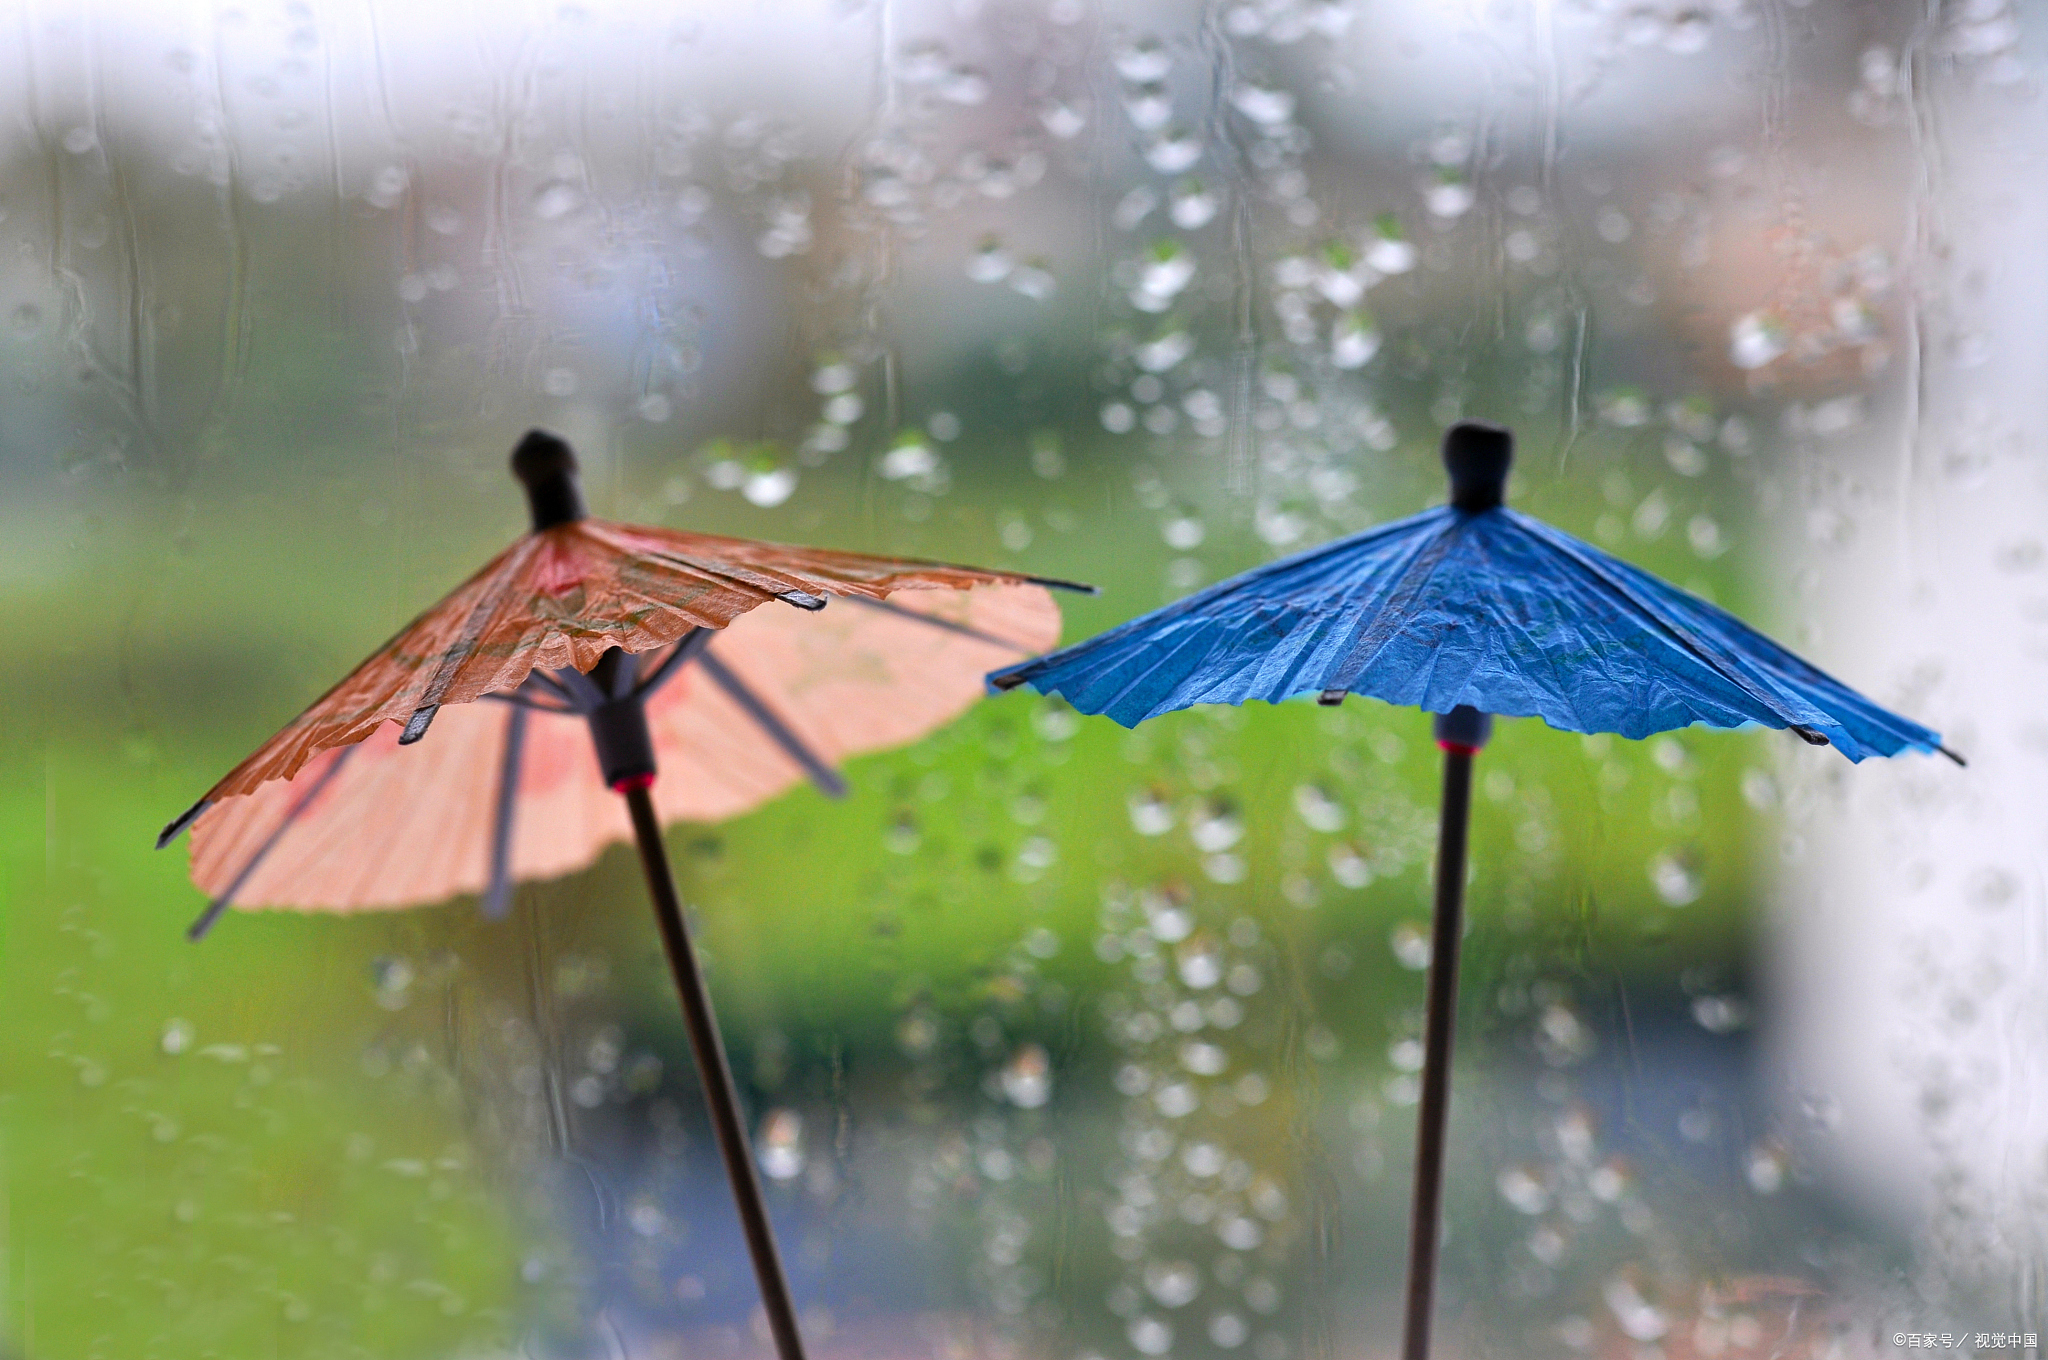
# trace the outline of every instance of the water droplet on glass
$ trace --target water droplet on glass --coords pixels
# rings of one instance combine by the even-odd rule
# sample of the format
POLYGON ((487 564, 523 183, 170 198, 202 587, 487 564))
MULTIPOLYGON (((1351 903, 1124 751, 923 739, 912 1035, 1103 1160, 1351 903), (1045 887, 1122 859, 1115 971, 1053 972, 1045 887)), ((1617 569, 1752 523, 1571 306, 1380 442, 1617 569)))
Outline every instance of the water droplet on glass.
POLYGON ((1360 300, 1373 282, 1372 275, 1347 244, 1340 241, 1331 241, 1324 244, 1311 268, 1310 279, 1318 293, 1335 307, 1349 308, 1360 300))
POLYGON ((974 106, 985 102, 990 92, 990 83, 986 74, 973 68, 957 67, 947 72, 937 84, 937 91, 942 99, 965 106, 974 106))
POLYGON ((1051 297, 1057 290, 1057 280, 1044 260, 1034 259, 1016 265, 1009 273, 1007 283, 1012 290, 1033 301, 1043 301, 1051 297))
POLYGON ((1141 185, 1127 192, 1119 201, 1112 213, 1111 222, 1119 231, 1133 232, 1158 205, 1158 196, 1150 187, 1141 185))
POLYGON ((1752 370, 1764 367, 1785 353, 1790 343, 1789 331, 1781 320, 1768 312, 1753 312, 1738 318, 1730 328, 1730 361, 1738 368, 1752 370))
POLYGON ((793 494, 798 482, 798 474, 794 469, 778 468, 751 473, 741 488, 743 497, 754 505, 766 508, 782 504, 793 494))
POLYGON ((1113 58, 1117 72, 1124 80, 1136 83, 1162 81, 1171 70, 1172 56, 1160 42, 1151 38, 1142 38, 1117 49, 1113 58))
POLYGON ((1162 238, 1154 243, 1139 263, 1138 281, 1131 295, 1132 304, 1142 312, 1164 312, 1195 277, 1196 263, 1193 253, 1180 243, 1170 238, 1162 238))
POLYGON ((537 216, 546 221, 556 221, 568 216, 581 206, 583 200, 581 190, 575 185, 559 179, 542 184, 532 195, 532 209, 537 216))
POLYGON ((1685 10, 1676 14, 1669 20, 1663 39, 1664 48, 1674 54, 1689 55, 1705 49, 1712 35, 1712 24, 1707 14, 1699 10, 1685 10))
POLYGON ((1021 1046, 1004 1066, 1000 1074, 1000 1085, 1006 1099, 1019 1108, 1034 1109, 1041 1107, 1049 1100, 1051 1089, 1050 1056, 1040 1044, 1032 1043, 1021 1046))
POLYGON ((1215 986, 1223 979, 1223 967, 1221 955, 1213 939, 1205 933, 1184 941, 1175 953, 1179 975, 1184 985, 1200 990, 1215 986))
POLYGON ((1365 251, 1364 262, 1371 270, 1384 275, 1395 275, 1411 271, 1418 262, 1419 253, 1413 243, 1407 239, 1397 216, 1390 213, 1377 217, 1365 251))
POLYGON ((1240 855, 1229 853, 1219 853, 1206 856, 1202 862, 1203 874, 1214 883, 1229 885, 1244 881, 1248 874, 1249 867, 1247 861, 1240 855))
POLYGON ((1331 362, 1337 369, 1348 370, 1362 367, 1376 355, 1381 345, 1381 336, 1369 314, 1361 311, 1350 311, 1341 315, 1334 324, 1331 345, 1331 362))
POLYGON ((1749 1012, 1747 1005, 1741 998, 1730 995, 1708 995, 1694 998, 1691 1009, 1696 1022, 1712 1033, 1721 1034, 1731 1033, 1741 1028, 1747 1023, 1749 1012))
POLYGON ((773 1180, 783 1181, 793 1179, 801 1172, 805 1163, 802 1118, 797 1112, 784 1108, 770 1110, 763 1120, 757 1142, 757 1155, 762 1171, 773 1180))
POLYGON ((1296 103, 1294 95, 1284 89, 1270 88, 1252 84, 1242 84, 1232 91, 1230 97, 1232 104, 1249 119, 1265 128, 1280 128, 1291 119, 1296 103))
POLYGON ((1264 1230, 1255 1220, 1239 1215, 1231 1215, 1221 1219, 1217 1226, 1217 1235, 1224 1245, 1236 1251, 1250 1251, 1256 1249, 1264 1240, 1264 1230))
POLYGON ((382 1008, 394 1011, 405 1007, 410 999, 410 988, 415 978, 413 966, 405 958, 388 957, 375 960, 372 965, 372 979, 377 1002, 382 1008))
POLYGON ((1162 1306, 1170 1309, 1185 1306, 1199 1295, 1201 1288, 1201 1273, 1195 1265, 1186 1261, 1148 1263, 1144 1276, 1145 1291, 1162 1306))
POLYGON ((1127 1336, 1132 1346, 1142 1354, 1155 1356, 1164 1354, 1172 1347, 1173 1333, 1172 1328, 1162 1320, 1148 1316, 1142 1316, 1130 1322, 1127 1328, 1127 1336))
POLYGON ((1126 88, 1123 103, 1126 114, 1133 126, 1142 131, 1155 131, 1163 127, 1172 119, 1173 107, 1170 93, 1164 85, 1153 83, 1126 88))
POLYGON ((1127 809, 1132 827, 1138 834, 1150 837, 1162 835, 1171 829, 1175 821, 1175 814, 1164 789, 1154 786, 1132 791, 1127 800, 1127 809))
POLYGON ((1333 880, 1344 888, 1359 889, 1369 885, 1374 877, 1368 860, 1354 845, 1340 842, 1332 845, 1329 850, 1327 860, 1333 880))
POLYGON ((1184 130, 1175 129, 1168 131, 1152 141, 1145 147, 1144 156, 1153 169, 1163 174, 1176 174, 1189 170, 1202 159, 1203 145, 1198 137, 1184 130))
POLYGON ((1177 183, 1169 197, 1169 216, 1175 225, 1185 230, 1196 230, 1213 220, 1221 206, 1221 199, 1216 193, 1206 188, 1200 180, 1191 178, 1177 183))
POLYGON ((1665 1312, 1646 1301, 1633 1282, 1621 1275, 1610 1279, 1603 1288, 1603 1297, 1624 1333, 1638 1342, 1653 1342, 1669 1331, 1669 1320, 1665 1312))
POLYGON ((1052 100, 1040 105, 1037 115, 1040 123, 1050 135, 1061 140, 1069 140, 1077 136, 1086 128, 1088 119, 1085 105, 1075 102, 1052 100))
POLYGON ((1671 503, 1660 487, 1650 492, 1636 508, 1630 520, 1630 526, 1639 538, 1654 539, 1660 536, 1668 526, 1671 516, 1671 503))
POLYGON ((1594 1033, 1570 1006, 1561 1001, 1547 1003, 1538 1014, 1534 1036, 1539 1053, 1553 1066, 1562 1067, 1578 1062, 1591 1053, 1595 1045, 1594 1033))
POLYGON ((1235 1313, 1223 1312, 1211 1318, 1208 1328, 1208 1334, 1213 1344, 1223 1349, 1233 1349, 1243 1343, 1248 1337, 1249 1329, 1245 1321, 1235 1313))
POLYGON ((1244 834, 1244 824, 1234 804, 1226 799, 1212 798, 1203 800, 1190 819, 1190 837, 1198 850, 1210 853, 1226 850, 1236 845, 1244 834))
POLYGON ((1171 517, 1161 524, 1161 537, 1168 547, 1180 552, 1191 551, 1202 543, 1206 536, 1206 527, 1201 519, 1185 514, 1171 517))
POLYGON ((1706 454, 1695 444, 1685 438, 1673 437, 1664 441, 1664 453, 1667 464, 1676 472, 1683 476, 1696 477, 1703 475, 1709 466, 1706 454))
POLYGON ((1994 911, 2005 907, 2015 900, 2019 892, 2019 879, 2012 873, 1996 866, 1986 866, 1973 870, 1965 884, 1965 896, 1970 905, 1982 911, 1994 911))
POLYGON ((1496 1178, 1496 1186, 1503 1199, 1519 1212, 1532 1216, 1544 1212, 1551 1203, 1550 1193, 1536 1173, 1526 1166, 1512 1166, 1501 1171, 1496 1178))
POLYGON ((1427 970, 1431 957, 1431 941, 1425 926, 1410 922, 1405 922, 1395 926, 1388 939, 1394 956, 1402 967, 1415 971, 1427 970))
POLYGON ((1438 173, 1438 178, 1423 188, 1424 203, 1430 213, 1438 218, 1453 219, 1461 216, 1471 208, 1477 199, 1472 187, 1457 171, 1446 169, 1438 173))
POLYGON ((1649 878, 1659 897, 1669 906, 1677 907, 1689 905, 1699 898, 1703 889, 1702 877, 1696 865, 1685 855, 1667 852, 1652 858, 1649 867, 1649 878))
POLYGON ((1839 1100, 1831 1094, 1815 1091, 1802 1092, 1799 1098, 1799 1110, 1811 1127, 1822 1132, 1833 1133, 1839 1131, 1844 1116, 1839 1100))
POLYGON ((916 433, 908 433, 899 437, 897 444, 886 453, 879 462, 878 470, 885 479, 896 481, 926 477, 938 470, 939 462, 936 452, 916 433))
POLYGON ((1147 932, 1160 943, 1174 943, 1186 939, 1193 930, 1193 917, 1185 905, 1185 893, 1165 894, 1146 893, 1142 900, 1147 919, 1147 932))
POLYGON ((966 267, 967 278, 980 283, 996 283, 1006 278, 1015 266, 1015 262, 997 237, 987 237, 969 257, 966 267))
POLYGON ((1170 371, 1190 355, 1195 347, 1195 340, 1186 330, 1176 329, 1135 347, 1133 357, 1138 366, 1149 375, 1170 371))
POLYGON ((854 387, 858 379, 858 370, 853 364, 842 360, 830 359, 820 363, 811 375, 811 386, 816 393, 827 396, 845 392, 854 387))
POLYGON ((1591 1172, 1587 1179, 1587 1188, 1594 1198, 1604 1203, 1617 1203, 1630 1186, 1630 1179, 1623 1165, 1611 1158, 1591 1172))

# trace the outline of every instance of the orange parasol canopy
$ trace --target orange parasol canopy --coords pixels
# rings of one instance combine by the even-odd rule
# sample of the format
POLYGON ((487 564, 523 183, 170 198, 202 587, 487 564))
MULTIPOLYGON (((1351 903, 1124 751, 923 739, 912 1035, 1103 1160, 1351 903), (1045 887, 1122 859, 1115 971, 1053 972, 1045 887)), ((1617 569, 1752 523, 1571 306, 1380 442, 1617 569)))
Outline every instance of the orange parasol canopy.
POLYGON ((661 821, 724 819, 764 801, 805 776, 839 793, 835 765, 850 755, 908 742, 952 718, 983 692, 982 673, 1056 643, 1061 617, 1044 586, 1070 584, 1004 572, 607 522, 586 515, 566 444, 535 431, 515 451, 514 470, 527 484, 537 526, 398 634, 230 772, 160 836, 162 846, 193 825, 192 880, 215 900, 193 932, 202 935, 227 904, 340 910, 401 907, 483 890, 495 915, 513 881, 566 874, 591 864, 606 844, 634 834, 586 731, 590 709, 606 697, 633 697, 651 730, 653 763, 673 772, 652 794, 661 821), (620 696, 597 695, 583 679, 613 653, 629 673, 620 696))
MULTIPOLYGON (((625 807, 604 782, 585 720, 577 714, 496 702, 454 705, 437 715, 424 741, 400 746, 400 722, 429 690, 389 659, 472 589, 465 586, 222 781, 193 830, 192 879, 213 898, 233 895, 236 906, 350 910, 436 902, 499 884, 560 876, 591 865, 607 844, 633 836, 625 807), (338 701, 365 672, 382 665, 404 689, 401 700, 338 701), (502 852, 494 839, 507 789, 507 748, 525 729, 509 790, 514 813, 502 852), (277 768, 304 745, 316 743, 292 777, 269 777, 234 795, 253 769, 277 768), (371 705, 382 714, 360 739, 351 713, 371 705)), ((645 706, 661 777, 650 790, 660 820, 710 822, 740 814, 809 776, 834 789, 833 767, 852 755, 909 742, 955 717, 983 693, 982 674, 1056 643, 1061 616, 1044 588, 1029 584, 971 584, 1000 575, 847 557, 873 566, 863 590, 817 615, 778 604, 733 618, 649 694, 645 706), (968 589, 933 588, 924 582, 942 570, 967 578, 968 589)), ((545 632, 530 622, 550 595, 528 595, 521 622, 506 621, 531 657, 570 653, 567 630, 545 632)), ((517 693, 533 661, 506 687, 510 664, 479 697, 517 693)), ((846 589, 813 573, 804 584, 820 594, 846 589)), ((649 657, 648 674, 678 651, 672 644, 649 657)), ((700 545, 738 542, 679 535, 700 545)))

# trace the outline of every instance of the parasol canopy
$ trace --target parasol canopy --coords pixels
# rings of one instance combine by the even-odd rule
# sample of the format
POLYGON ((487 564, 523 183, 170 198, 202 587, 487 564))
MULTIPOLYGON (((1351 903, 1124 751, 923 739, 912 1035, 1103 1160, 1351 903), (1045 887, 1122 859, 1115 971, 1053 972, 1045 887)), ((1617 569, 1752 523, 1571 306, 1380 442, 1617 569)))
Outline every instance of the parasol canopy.
MULTIPOLYGON (((319 749, 291 778, 273 778, 215 803, 193 827, 192 878, 210 897, 240 906, 343 910, 399 907, 481 892, 492 915, 502 910, 511 884, 569 874, 592 864, 607 844, 633 837, 626 810, 602 777, 587 723, 543 680, 479 696, 487 702, 445 704, 422 742, 401 746, 401 723, 381 718, 361 741, 319 749)), ((714 822, 746 812, 808 777, 832 793, 842 788, 835 768, 848 757, 912 741, 955 717, 981 695, 983 671, 1052 645, 1061 626, 1057 607, 1038 585, 1003 582, 958 589, 904 586, 885 599, 854 593, 819 614, 772 604, 646 654, 635 684, 655 680, 644 701, 657 765, 669 774, 649 790, 660 821, 714 822)), ((322 719, 328 740, 360 724, 322 719)), ((292 739, 297 723, 271 744, 292 739)))
POLYGON ((1810 742, 1831 744, 1851 759, 1941 750, 1939 734, 1885 710, 1716 606, 1501 502, 1509 456, 1506 432, 1466 422, 1445 437, 1453 502, 1253 569, 1074 646, 997 672, 990 684, 1061 694, 1081 712, 1106 715, 1125 726, 1198 703, 1278 702, 1310 692, 1334 701, 1348 692, 1444 714, 1462 706, 1501 716, 1534 716, 1561 730, 1638 738, 1686 726, 1790 728, 1810 742))

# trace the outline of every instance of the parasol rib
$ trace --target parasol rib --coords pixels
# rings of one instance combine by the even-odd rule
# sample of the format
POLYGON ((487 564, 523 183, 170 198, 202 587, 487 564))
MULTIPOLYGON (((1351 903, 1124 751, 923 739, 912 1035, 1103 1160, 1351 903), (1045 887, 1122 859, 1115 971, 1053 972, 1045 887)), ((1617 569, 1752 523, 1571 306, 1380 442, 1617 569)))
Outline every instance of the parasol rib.
POLYGON ((209 797, 203 797, 163 828, 155 844, 155 848, 160 850, 166 847, 195 822, 212 804, 213 800, 209 797))
POLYGON ((1411 608, 1448 556, 1461 525, 1453 524, 1443 533, 1429 540, 1409 561, 1389 597, 1376 616, 1364 620, 1333 677, 1327 683, 1317 702, 1331 705, 1333 695, 1340 697, 1355 683, 1390 639, 1411 620, 1411 608))
POLYGON ((425 736, 440 706, 436 703, 423 706, 415 711, 406 722, 397 743, 402 746, 415 744, 425 736))
POLYGON ((698 626, 685 635, 659 664, 638 683, 637 696, 644 700, 650 697, 679 672, 707 646, 717 630, 698 626))
POLYGON ((521 768, 530 710, 525 705, 514 705, 509 714, 495 797, 488 883, 482 902, 482 912, 487 919, 498 920, 506 916, 511 892, 510 859, 521 768))
POLYGON ((941 618, 908 608, 885 599, 877 600, 862 596, 847 596, 848 600, 865 608, 918 622, 934 628, 1013 650, 1029 657, 1031 648, 958 622, 941 618))
POLYGON ((480 695, 478 700, 505 704, 522 710, 558 714, 575 714, 577 710, 565 706, 540 702, 518 691, 480 695))
POLYGON ((699 653, 698 665, 807 775, 820 791, 835 798, 844 796, 848 788, 840 774, 814 752, 750 689, 729 669, 706 649, 699 653))
POLYGON ((556 671, 554 678, 560 687, 567 695, 576 712, 585 715, 603 705, 609 698, 604 689, 584 673, 570 668, 556 671))
POLYGON ((187 938, 196 943, 205 937, 222 914, 290 828, 333 780, 360 746, 351 745, 340 748, 339 754, 306 792, 289 807, 280 823, 263 842, 222 893, 215 898, 187 930, 187 938))

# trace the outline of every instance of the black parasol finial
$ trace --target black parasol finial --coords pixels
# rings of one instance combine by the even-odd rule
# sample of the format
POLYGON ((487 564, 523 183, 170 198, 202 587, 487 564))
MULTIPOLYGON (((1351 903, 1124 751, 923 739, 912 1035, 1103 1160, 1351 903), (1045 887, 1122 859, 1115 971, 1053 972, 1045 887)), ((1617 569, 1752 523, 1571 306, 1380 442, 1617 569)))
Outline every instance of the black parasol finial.
POLYGON ((577 478, 578 463, 568 443, 548 431, 537 429, 529 431, 512 452, 510 463, 514 474, 527 491, 535 533, 586 518, 588 513, 577 478))
POLYGON ((1476 513, 1497 508, 1504 503, 1505 482, 1513 459, 1513 434, 1505 427, 1478 421, 1463 421, 1446 430, 1442 445, 1442 457, 1451 482, 1451 505, 1460 510, 1476 513))

